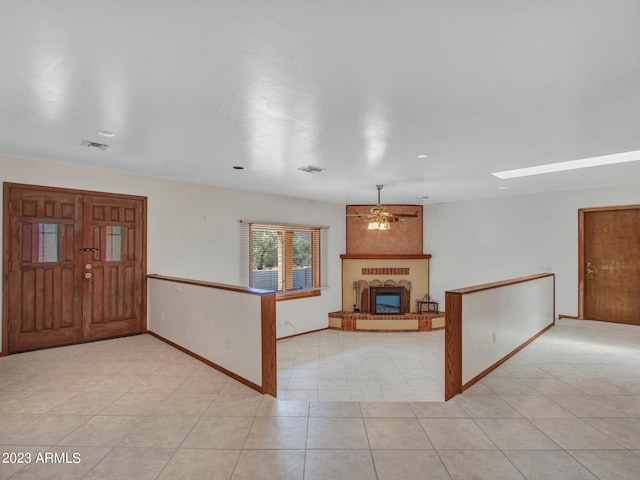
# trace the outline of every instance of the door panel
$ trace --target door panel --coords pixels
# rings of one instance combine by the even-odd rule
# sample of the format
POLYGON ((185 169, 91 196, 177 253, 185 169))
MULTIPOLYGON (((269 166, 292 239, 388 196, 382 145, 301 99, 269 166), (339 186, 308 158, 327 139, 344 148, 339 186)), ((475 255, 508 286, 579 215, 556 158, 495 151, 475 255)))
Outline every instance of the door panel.
POLYGON ((76 221, 81 218, 81 196, 69 193, 51 192, 44 194, 30 190, 12 189, 9 199, 10 223, 9 280, 8 311, 9 349, 13 352, 76 342, 80 340, 82 327, 82 299, 79 278, 79 270, 76 264, 82 231, 76 225, 76 221))
POLYGON ((146 229, 146 202, 144 198, 5 184, 5 244, 5 326, 8 332, 7 344, 9 353, 140 332, 146 329, 146 229))
POLYGON ((583 318, 634 324, 640 324, 640 208, 625 208, 596 211, 585 211, 583 223, 584 247, 583 269, 584 289, 584 305, 583 318))
POLYGON ((144 209, 143 200, 93 196, 85 196, 84 203, 85 245, 97 249, 85 253, 85 273, 91 273, 91 278, 84 278, 84 337, 90 339, 143 331, 143 314, 142 301, 144 284, 144 258, 142 221, 144 209))

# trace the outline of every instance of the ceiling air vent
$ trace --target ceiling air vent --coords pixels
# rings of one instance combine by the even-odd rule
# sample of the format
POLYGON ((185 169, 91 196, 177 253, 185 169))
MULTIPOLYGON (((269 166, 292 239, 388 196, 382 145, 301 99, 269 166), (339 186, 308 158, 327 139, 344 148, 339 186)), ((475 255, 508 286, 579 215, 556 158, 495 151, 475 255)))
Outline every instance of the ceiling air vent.
POLYGON ((298 168, 298 170, 308 173, 312 173, 312 174, 321 172, 321 171, 325 170, 325 169, 311 165, 309 165, 302 167, 298 168))
POLYGON ((101 150, 105 150, 110 146, 107 144, 105 144, 97 142, 87 140, 82 140, 81 145, 82 146, 84 146, 92 148, 97 148, 101 150))

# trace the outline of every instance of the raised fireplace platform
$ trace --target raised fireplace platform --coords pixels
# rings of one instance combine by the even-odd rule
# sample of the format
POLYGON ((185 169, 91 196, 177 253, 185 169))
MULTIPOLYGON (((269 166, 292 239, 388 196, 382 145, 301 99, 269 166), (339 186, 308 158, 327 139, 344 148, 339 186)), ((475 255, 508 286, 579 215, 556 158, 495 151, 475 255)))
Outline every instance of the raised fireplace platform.
POLYGON ((439 330, 445 328, 445 312, 415 313, 411 313, 387 315, 382 315, 366 313, 358 313, 346 311, 329 312, 329 328, 338 330, 349 331, 378 332, 406 332, 439 330))

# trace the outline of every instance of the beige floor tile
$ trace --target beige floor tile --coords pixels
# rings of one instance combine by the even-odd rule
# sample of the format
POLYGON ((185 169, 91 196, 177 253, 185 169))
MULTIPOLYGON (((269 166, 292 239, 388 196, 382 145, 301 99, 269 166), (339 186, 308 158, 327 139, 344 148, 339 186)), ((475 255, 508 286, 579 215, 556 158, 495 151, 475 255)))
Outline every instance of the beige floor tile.
POLYGON ((29 413, 38 414, 47 412, 75 395, 75 392, 50 392, 39 391, 35 392, 1 392, 0 399, 0 413, 29 413))
POLYGON ((111 448, 89 447, 65 447, 55 446, 45 451, 42 449, 37 452, 41 457, 34 456, 31 463, 19 472, 12 480, 42 480, 61 479, 70 480, 81 479, 110 452, 111 448), (49 458, 47 455, 53 455, 49 458))
POLYGON ((244 445, 244 449, 304 449, 306 446, 307 430, 308 417, 285 417, 277 416, 275 417, 256 417, 253 422, 244 445))
POLYGON ((1 438, 0 443, 18 445, 53 445, 57 443, 86 422, 91 417, 80 415, 59 415, 45 414, 32 422, 17 429, 1 438))
POLYGON ((131 389, 131 392, 160 393, 173 393, 187 380, 188 376, 173 376, 153 375, 148 377, 143 381, 131 389))
POLYGON ((495 449, 496 447, 481 429, 477 425, 472 419, 418 419, 436 450, 459 449, 495 449))
POLYGON ((468 417, 467 412, 453 399, 447 402, 411 402, 410 405, 417 418, 464 418, 468 417))
POLYGON ((219 393, 227 382, 229 378, 221 378, 214 376, 190 376, 176 389, 175 393, 190 394, 215 394, 219 393))
POLYGON ((600 395, 604 394, 611 395, 622 395, 630 393, 624 389, 616 386, 606 380, 606 378, 578 377, 570 378, 563 379, 569 384, 575 387, 587 395, 600 395))
POLYGON ((118 446, 121 447, 145 447, 168 448, 178 448, 191 430, 197 421, 199 417, 169 416, 160 416, 158 417, 147 417, 130 432, 122 441, 118 446))
POLYGON ((414 418, 364 418, 365 426, 371 449, 433 449, 432 445, 424 431, 418 419, 414 418))
POLYGON ((153 376, 191 376, 202 366, 202 362, 192 359, 194 361, 172 361, 162 366, 153 372, 153 376))
POLYGON ((570 385, 560 378, 521 378, 520 380, 528 385, 536 391, 536 392, 547 395, 564 395, 581 394, 580 390, 570 385))
POLYGON ((476 419, 475 422, 500 450, 556 450, 561 448, 531 423, 525 419, 476 419))
POLYGON ((182 444, 182 448, 236 449, 242 449, 250 428, 253 422, 253 418, 245 417, 201 417, 182 444))
POLYGON ((489 376, 481 380, 482 384, 492 391, 493 393, 498 395, 515 394, 528 394, 535 393, 535 390, 517 378, 502 378, 489 376))
POLYGON ((84 478, 87 480, 120 480, 124 479, 151 480, 155 479, 174 454, 175 450, 171 449, 131 448, 116 448, 104 457, 84 478))
POLYGON ((304 480, 311 480, 344 479, 355 480, 375 480, 377 478, 370 450, 307 450, 306 454, 305 471, 304 480))
POLYGON ((640 419, 636 418, 590 418, 584 420, 591 425, 603 433, 616 441, 628 449, 640 449, 640 419))
POLYGON ((302 416, 306 417, 309 413, 309 401, 292 401, 280 400, 265 394, 262 398, 260 405, 256 414, 258 416, 302 416))
POLYGON ((170 395, 149 415, 156 416, 201 416, 207 409, 215 398, 215 395, 207 394, 183 394, 175 393, 170 395))
POLYGON ((577 450, 568 452, 601 480, 636 480, 640 471, 640 456, 628 450, 577 450))
POLYGON ((574 480, 596 480, 598 479, 581 464, 570 455, 563 451, 508 451, 504 453, 514 466, 529 480, 547 480, 551 479, 574 480))
POLYGON ((497 395, 471 395, 463 394, 456 397, 458 404, 464 408, 471 417, 478 418, 519 418, 521 415, 497 395))
POLYGON ((362 416, 360 403, 350 402, 335 402, 332 401, 328 402, 310 402, 309 417, 352 417, 356 418, 362 416))
POLYGON ((350 390, 327 390, 319 389, 317 395, 317 401, 325 401, 336 402, 351 401, 352 398, 350 390))
POLYGON ((167 393, 127 392, 113 402, 100 413, 103 415, 131 415, 135 416, 142 415, 149 415, 168 397, 167 393))
POLYGON ((404 417, 415 418, 415 414, 408 403, 404 402, 363 402, 361 405, 362 417, 386 417, 390 418, 397 417, 404 417))
POLYGON ((200 480, 204 479, 211 480, 230 480, 241 450, 221 450, 199 449, 178 449, 162 471, 157 480, 200 480))
POLYGON ((203 415, 208 416, 240 416, 253 417, 256 415, 262 400, 261 396, 226 395, 218 394, 213 400, 203 415))
POLYGON ((581 419, 577 418, 556 418, 550 419, 542 418, 530 419, 530 421, 561 447, 566 450, 573 449, 622 449, 622 445, 604 434, 581 419))
POLYGON ((310 418, 308 428, 307 449, 368 449, 369 445, 363 421, 361 418, 310 418))
POLYGON ((41 417, 41 415, 39 414, 6 413, 0 415, 0 439, 9 434, 41 417))
POLYGON ((297 401, 318 401, 318 389, 300 390, 288 389, 285 394, 284 400, 297 401))
MULTIPOLYGON (((38 453, 46 451, 46 447, 39 445, 35 446, 31 445, 16 445, 0 444, 0 454, 7 455, 6 462, 0 463, 0 480, 7 480, 14 475, 30 465, 31 464, 26 462, 34 462, 38 453)), ((25 480, 31 478, 27 476, 25 480)))
POLYGON ((518 411, 524 418, 554 418, 573 417, 573 414, 542 394, 533 394, 531 395, 501 395, 501 398, 518 411))
POLYGON ((427 478, 430 480, 450 480, 450 477, 438 454, 432 450, 372 450, 373 457, 378 480, 423 480, 427 478))
POLYGON ((50 413, 59 414, 71 414, 94 415, 99 413, 123 394, 119 392, 79 392, 72 397, 60 404, 50 410, 50 413))
POLYGON ((470 479, 477 480, 513 480, 525 478, 518 471, 500 451, 496 450, 447 450, 439 452, 440 457, 452 478, 456 480, 470 479))
POLYGON ((143 419, 143 417, 129 416, 96 416, 91 418, 82 425, 59 442, 59 445, 75 446, 116 447, 143 419))
POLYGON ((238 460, 237 464, 233 473, 232 480, 301 480, 304 478, 305 450, 243 450, 238 460))
POLYGON ((624 412, 595 395, 549 395, 550 399, 578 417, 621 417, 625 416, 624 412))
POLYGON ((86 391, 101 392, 121 392, 123 393, 128 392, 137 385, 144 381, 147 377, 141 374, 127 374, 120 375, 112 375, 108 376, 103 380, 96 383, 87 388, 86 391))
POLYGON ((107 378, 107 375, 79 374, 75 375, 56 375, 54 381, 48 383, 42 391, 79 392, 83 391, 95 384, 107 378))
POLYGON ((383 402, 385 401, 383 393, 380 389, 366 390, 354 389, 350 390, 352 401, 361 402, 383 402))

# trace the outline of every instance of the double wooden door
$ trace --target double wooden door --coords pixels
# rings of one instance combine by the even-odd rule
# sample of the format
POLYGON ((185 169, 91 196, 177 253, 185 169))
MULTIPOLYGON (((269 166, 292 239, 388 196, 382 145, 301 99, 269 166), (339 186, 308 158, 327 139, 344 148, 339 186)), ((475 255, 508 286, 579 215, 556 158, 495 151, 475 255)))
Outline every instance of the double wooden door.
POLYGON ((580 255, 581 269, 579 275, 580 295, 580 318, 624 323, 640 325, 640 206, 585 209, 579 210, 580 238, 580 255))
POLYGON ((4 326, 8 331, 8 349, 10 353, 141 332, 146 329, 146 198, 10 184, 5 184, 5 247, 4 326))

